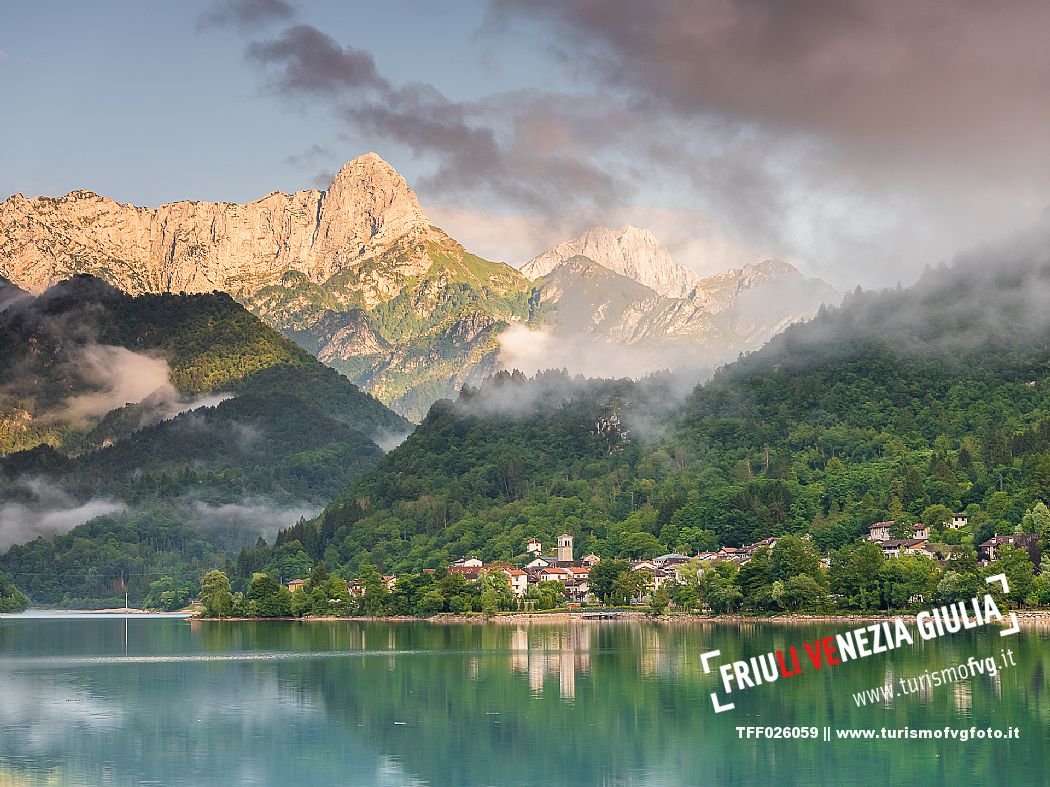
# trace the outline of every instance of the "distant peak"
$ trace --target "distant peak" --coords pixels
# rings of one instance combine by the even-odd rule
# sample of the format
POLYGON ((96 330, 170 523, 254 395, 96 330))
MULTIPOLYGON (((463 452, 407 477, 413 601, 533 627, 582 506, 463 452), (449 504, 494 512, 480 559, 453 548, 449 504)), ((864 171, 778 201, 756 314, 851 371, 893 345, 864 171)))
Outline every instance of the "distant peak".
POLYGON ((786 273, 799 273, 798 269, 790 263, 775 258, 771 258, 757 262, 745 264, 743 271, 756 271, 786 273))
POLYGON ((649 230, 628 225, 624 225, 615 230, 608 227, 593 227, 574 240, 562 242, 549 251, 535 258, 522 267, 522 273, 534 279, 544 276, 573 256, 581 255, 589 258, 599 265, 639 283, 663 295, 670 297, 685 297, 699 283, 699 276, 691 269, 674 262, 670 255, 649 230))

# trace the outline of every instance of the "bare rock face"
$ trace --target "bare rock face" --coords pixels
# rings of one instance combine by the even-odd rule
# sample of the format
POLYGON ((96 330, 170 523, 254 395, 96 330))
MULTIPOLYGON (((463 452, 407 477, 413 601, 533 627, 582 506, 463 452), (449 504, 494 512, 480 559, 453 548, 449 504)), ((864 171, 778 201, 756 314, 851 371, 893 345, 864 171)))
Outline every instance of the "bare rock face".
POLYGON ((547 275, 563 262, 575 256, 583 256, 614 272, 640 283, 666 297, 685 297, 699 283, 699 276, 691 269, 674 262, 670 255, 649 230, 625 226, 617 230, 601 227, 593 228, 574 240, 563 242, 525 264, 520 271, 533 280, 547 275))
MULTIPOLYGON (((401 276, 412 276, 430 265, 422 249, 430 224, 404 178, 373 152, 350 161, 337 173, 328 191, 307 190, 288 195, 276 192, 246 205, 183 201, 160 206, 157 210, 118 203, 89 191, 75 191, 61 198, 14 196, 0 204, 0 273, 29 292, 41 292, 53 283, 77 273, 92 273, 130 293, 177 291, 249 293, 278 282, 285 271, 300 271, 315 283, 360 264, 400 239, 407 253, 398 255, 401 276)), ((366 302, 390 296, 379 293, 385 282, 364 282, 366 302)))

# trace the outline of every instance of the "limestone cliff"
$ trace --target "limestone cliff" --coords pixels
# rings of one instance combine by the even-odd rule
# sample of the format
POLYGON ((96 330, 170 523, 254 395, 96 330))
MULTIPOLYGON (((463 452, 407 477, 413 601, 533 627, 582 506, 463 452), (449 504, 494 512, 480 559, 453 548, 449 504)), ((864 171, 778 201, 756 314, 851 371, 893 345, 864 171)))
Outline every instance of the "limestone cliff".
POLYGON ((181 201, 150 208, 123 204, 83 189, 59 198, 13 196, 0 204, 0 278, 0 307, 23 290, 36 294, 76 274, 89 273, 130 294, 226 291, 254 313, 405 416, 421 420, 434 400, 456 394, 461 386, 497 369, 502 335, 511 323, 560 327, 561 336, 596 336, 622 347, 674 345, 676 356, 716 360, 756 346, 791 322, 814 313, 819 303, 835 295, 823 282, 807 279, 785 262, 767 261, 704 278, 674 261, 649 230, 596 228, 533 259, 520 270, 477 257, 430 223, 404 178, 379 156, 370 152, 343 165, 326 191, 275 192, 248 204, 181 201))
POLYGON ((118 203, 90 191, 78 190, 60 198, 14 196, 0 204, 0 272, 21 288, 37 293, 76 273, 93 273, 129 293, 226 291, 241 296, 278 283, 289 270, 303 273, 308 280, 319 284, 339 273, 357 267, 401 241, 404 253, 397 258, 396 276, 362 273, 359 285, 366 303, 376 303, 396 294, 396 279, 420 274, 429 267, 422 241, 433 231, 412 190, 390 165, 371 152, 348 163, 337 173, 327 191, 309 190, 286 194, 275 192, 248 204, 179 201, 153 209, 118 203))
POLYGON ((37 293, 78 273, 90 273, 129 293, 225 291, 365 388, 411 417, 420 419, 435 399, 455 394, 470 369, 456 368, 463 363, 478 365, 494 356, 498 332, 508 321, 528 318, 530 282, 512 267, 473 256, 429 221, 402 175, 372 152, 342 166, 326 191, 275 192, 248 204, 180 201, 154 209, 123 204, 83 189, 59 198, 13 196, 0 204, 0 274, 22 289, 37 293), (484 331, 462 330, 480 317, 487 323, 484 331))

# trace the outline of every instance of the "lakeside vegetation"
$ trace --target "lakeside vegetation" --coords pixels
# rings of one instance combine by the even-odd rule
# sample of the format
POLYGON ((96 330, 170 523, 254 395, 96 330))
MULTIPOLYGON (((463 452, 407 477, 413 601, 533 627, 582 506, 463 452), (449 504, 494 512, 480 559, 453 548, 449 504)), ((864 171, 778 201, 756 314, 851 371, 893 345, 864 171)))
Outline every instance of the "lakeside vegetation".
POLYGON ((21 612, 28 608, 29 604, 29 600, 27 596, 19 590, 15 584, 2 574, 0 574, 0 613, 16 613, 21 612))
MULTIPOLYGON (((673 611, 716 615, 802 613, 833 615, 904 612, 935 605, 947 605, 991 593, 1001 607, 1050 607, 1050 564, 1037 574, 1027 551, 1004 544, 998 559, 979 567, 975 550, 967 547, 946 564, 917 554, 886 558, 879 545, 870 541, 846 546, 832 553, 830 570, 821 565, 821 555, 810 539, 788 535, 779 539, 774 548, 760 547, 746 563, 694 560, 679 567, 678 578, 654 588, 646 571, 634 570, 628 560, 608 559, 595 564, 590 574, 590 588, 601 607, 640 608, 655 616, 673 611), (985 582, 986 577, 1002 573, 1007 577, 1010 593, 985 582)), ((215 569, 204 575, 199 593, 204 615, 212 617, 405 616, 428 617, 444 613, 461 614, 551 610, 565 607, 565 585, 553 580, 530 584, 524 596, 517 599, 500 570, 484 571, 475 583, 456 572, 406 574, 389 583, 372 565, 365 565, 353 583, 329 573, 323 562, 314 567, 304 583, 294 592, 263 570, 254 572, 243 591, 235 588, 227 574, 215 569)), ((1041 503, 1029 514, 1041 518, 1045 533, 1050 537, 1050 511, 1041 503)))
MULTIPOLYGON (((789 329, 761 351, 741 358, 692 391, 679 376, 655 375, 643 380, 586 380, 553 370, 528 381, 520 374, 501 373, 478 388, 465 388, 456 402, 439 401, 409 438, 345 486, 319 516, 288 527, 272 544, 260 541, 236 555, 210 535, 211 554, 174 549, 134 587, 141 600, 153 582, 165 582, 154 597, 197 583, 205 568, 220 568, 249 603, 273 594, 250 593, 260 572, 277 585, 309 577, 321 562, 339 580, 355 580, 373 571, 419 585, 398 604, 416 615, 482 609, 480 593, 430 585, 443 582, 440 571, 462 555, 520 566, 528 538, 551 542, 562 531, 574 536, 578 553, 595 552, 607 563, 674 552, 689 554, 777 537, 783 549, 755 555, 747 566, 720 565, 666 592, 679 608, 765 612, 824 608, 866 610, 906 607, 912 598, 956 598, 982 583, 975 548, 994 534, 1035 533, 1048 546, 1043 502, 1050 496, 1050 326, 1043 312, 1025 312, 1025 298, 1050 276, 1050 266, 1022 261, 1011 267, 964 267, 932 272, 913 288, 852 295, 843 306, 789 329), (931 528, 930 541, 957 548, 945 564, 909 557, 885 561, 860 540, 875 521, 890 521, 897 537, 920 521, 931 528), (970 524, 961 532, 945 527, 953 512, 964 512, 970 524), (1001 320, 1007 312, 1027 315, 1016 325, 1001 320)), ((23 564, 53 584, 59 563, 48 556, 53 544, 73 545, 67 576, 97 576, 101 586, 120 580, 133 537, 75 530, 68 543, 56 538, 17 548, 0 559, 0 569, 14 573, 23 564)), ((1018 563, 1015 605, 1047 604, 1042 566, 1005 548, 999 558, 1018 563)), ((245 472, 224 472, 220 455, 213 475, 215 494, 244 495, 245 472)), ((281 439, 250 456, 255 461, 296 435, 329 433, 306 424, 277 428, 281 439)), ((296 404, 273 410, 275 419, 309 411, 310 395, 304 390, 296 404)), ((322 453, 309 461, 321 473, 346 462, 322 453)), ((169 472, 201 482, 182 456, 169 472)), ((135 489, 149 473, 126 480, 135 489)))
MULTIPOLYGON (((1044 500, 1050 498, 1050 325, 1036 313, 1018 325, 1004 323, 1000 315, 1023 310, 1026 296, 1050 275, 1042 263, 1021 259, 1011 266, 981 268, 983 261, 930 273, 914 288, 851 295, 840 309, 824 310, 812 323, 791 327, 761 351, 742 358, 682 398, 674 376, 654 376, 638 382, 586 380, 551 371, 531 380, 505 372, 453 402, 438 402, 410 438, 354 483, 317 518, 281 532, 276 544, 241 557, 230 579, 243 585, 259 570, 288 581, 322 561, 344 579, 353 579, 367 566, 398 576, 444 567, 462 555, 475 555, 485 562, 519 562, 527 538, 551 542, 562 530, 574 535, 579 552, 626 559, 739 546, 773 536, 799 545, 790 559, 760 553, 746 566, 720 565, 677 593, 682 607, 762 611, 811 608, 880 609, 905 607, 911 598, 958 598, 983 584, 975 549, 994 534, 1036 533, 1047 546, 1044 500), (915 556, 885 561, 876 547, 859 543, 875 521, 891 521, 897 537, 921 522, 931 527, 930 541, 958 548, 944 565, 915 556), (970 525, 962 532, 945 527, 953 512, 964 512, 970 525), (828 572, 814 568, 822 556, 831 559, 828 572)), ((1047 604, 1043 567, 1006 548, 1000 557, 1017 576, 1013 604, 1047 604)))
POLYGON ((134 604, 150 603, 166 608, 197 589, 202 573, 266 534, 318 510, 384 456, 377 443, 407 432, 410 424, 256 318, 224 294, 128 296, 89 276, 60 283, 36 299, 27 297, 0 313, 0 452, 26 446, 0 458, 0 539, 18 536, 22 540, 0 555, 0 567, 36 604, 72 608, 123 607, 126 592, 134 604), (166 361, 173 387, 136 404, 120 404, 103 416, 75 422, 62 414, 76 397, 105 395, 107 379, 95 379, 100 370, 84 361, 84 347, 105 345, 166 361), (76 516, 77 511, 102 515, 57 536, 47 521, 76 516), (5 406, 30 408, 32 416, 5 422, 5 406))

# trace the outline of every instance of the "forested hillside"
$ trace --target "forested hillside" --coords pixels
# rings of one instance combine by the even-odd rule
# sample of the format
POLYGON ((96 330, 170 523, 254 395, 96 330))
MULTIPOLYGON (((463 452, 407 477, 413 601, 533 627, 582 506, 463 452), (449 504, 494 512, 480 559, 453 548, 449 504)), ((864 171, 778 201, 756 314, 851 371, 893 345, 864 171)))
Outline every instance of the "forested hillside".
POLYGON ((35 299, 23 298, 0 313, 0 357, 4 361, 0 392, 9 408, 22 414, 10 420, 9 445, 34 447, 0 457, 0 548, 16 545, 0 558, 0 568, 37 603, 91 605, 121 604, 126 589, 140 602, 152 582, 165 578, 193 589, 202 570, 244 546, 314 513, 384 455, 379 443, 397 442, 411 425, 248 313, 225 294, 127 296, 90 277, 77 277, 35 299), (143 384, 129 389, 129 379, 143 384))
POLYGON ((548 541, 565 529, 576 536, 578 551, 637 557, 673 550, 687 553, 787 533, 809 533, 822 552, 847 545, 877 520, 893 519, 901 529, 925 517, 936 529, 950 511, 968 511, 977 542, 996 532, 1010 533, 1033 504, 1050 496, 1050 324, 1041 304, 1050 282, 1045 246, 1026 243, 1005 250, 978 252, 949 269, 929 271, 914 288, 852 295, 840 309, 825 310, 811 323, 791 328, 762 350, 732 364, 683 399, 673 397, 671 379, 654 378, 637 383, 582 381, 549 374, 530 382, 506 375, 451 403, 438 403, 416 432, 315 520, 283 533, 280 540, 352 573, 365 562, 391 573, 440 565, 468 552, 489 560, 514 558, 529 536, 548 541))
MULTIPOLYGON (((487 561, 520 558, 526 538, 550 542, 564 530, 575 535, 577 554, 593 551, 606 558, 654 556, 671 550, 688 554, 788 534, 809 534, 817 554, 838 551, 841 566, 866 557, 852 546, 874 521, 893 520, 896 536, 923 520, 939 543, 964 544, 963 563, 973 563, 972 547, 994 534, 1050 529, 1037 503, 1050 497, 1050 317, 1042 307, 1050 287, 1049 247, 1029 240, 1012 248, 979 252, 950 268, 930 271, 912 288, 851 295, 841 308, 824 310, 811 322, 791 328, 764 348, 724 368, 698 388, 671 374, 637 380, 588 380, 550 371, 532 380, 505 372, 451 401, 438 402, 411 436, 382 459, 343 429, 354 429, 338 376, 306 366, 260 373, 237 385, 240 395, 213 408, 179 416, 105 449, 71 458, 46 449, 8 458, 7 471, 85 482, 136 504, 133 514, 112 514, 68 535, 13 550, 0 560, 0 572, 29 568, 39 579, 29 595, 99 598, 81 584, 76 596, 62 583, 86 576, 101 587, 122 587, 132 573, 188 584, 232 545, 187 524, 194 518, 176 515, 173 529, 163 524, 174 510, 167 504, 143 527, 134 518, 157 502, 191 490, 214 522, 219 508, 266 493, 273 502, 332 499, 322 513, 284 530, 274 546, 259 542, 224 567, 243 590, 257 571, 270 571, 276 580, 308 575, 321 560, 338 576, 409 573, 472 553, 487 561), (969 514, 966 532, 942 527, 956 510, 969 514), (269 423, 258 436, 244 424, 269 423), (153 534, 130 546, 139 532, 153 534)), ((770 593, 768 575, 746 593, 758 603, 770 593)))

